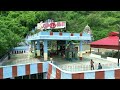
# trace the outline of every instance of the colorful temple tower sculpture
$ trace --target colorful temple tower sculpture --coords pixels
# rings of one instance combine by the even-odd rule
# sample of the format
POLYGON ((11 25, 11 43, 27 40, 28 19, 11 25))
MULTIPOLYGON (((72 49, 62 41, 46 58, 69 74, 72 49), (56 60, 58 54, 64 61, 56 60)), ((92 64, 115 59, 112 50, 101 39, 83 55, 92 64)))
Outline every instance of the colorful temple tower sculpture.
POLYGON ((92 30, 91 30, 90 26, 87 25, 89 24, 87 24, 84 29, 83 32, 83 33, 87 33, 91 35, 91 40, 86 40, 88 41, 85 40, 86 43, 91 43, 94 39, 92 34, 92 30))
POLYGON ((89 33, 90 35, 91 31, 91 30, 89 26, 87 25, 86 25, 83 31, 84 32, 89 33))
MULTIPOLYGON (((85 45, 86 44, 90 44, 93 40, 94 42, 94 39, 91 28, 89 27, 91 26, 86 25, 83 31, 83 33, 87 33, 90 34, 91 38, 91 40, 84 40, 85 45)), ((90 54, 92 50, 91 49, 90 47, 90 54)))

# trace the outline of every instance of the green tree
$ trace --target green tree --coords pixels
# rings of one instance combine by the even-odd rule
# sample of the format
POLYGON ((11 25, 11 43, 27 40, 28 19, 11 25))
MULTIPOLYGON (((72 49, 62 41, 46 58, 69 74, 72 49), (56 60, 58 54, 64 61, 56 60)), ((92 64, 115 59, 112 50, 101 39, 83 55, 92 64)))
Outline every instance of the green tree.
MULTIPOLYGON (((56 21, 66 21, 67 23, 66 31, 69 32, 74 32, 78 33, 82 32, 84 28, 87 24, 91 27, 93 34, 95 40, 98 40, 107 36, 109 32, 113 31, 117 31, 118 29, 117 24, 120 24, 120 11, 0 11, 0 56, 1 56, 5 53, 11 48, 18 46, 21 41, 23 41, 27 34, 30 34, 32 29, 36 27, 35 26, 41 21, 44 21, 48 19, 53 19, 56 21)), ((36 32, 38 32, 37 30, 36 32)))

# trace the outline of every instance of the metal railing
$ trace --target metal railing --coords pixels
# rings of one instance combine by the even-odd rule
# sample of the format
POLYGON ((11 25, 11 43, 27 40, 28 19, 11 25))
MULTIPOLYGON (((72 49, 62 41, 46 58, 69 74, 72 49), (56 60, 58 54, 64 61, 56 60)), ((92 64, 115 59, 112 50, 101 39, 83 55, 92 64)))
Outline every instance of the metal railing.
MULTIPOLYGON (((91 69, 90 65, 64 65, 66 66, 62 65, 56 65, 63 70, 64 70, 72 72, 87 71, 91 70, 91 69)), ((100 64, 102 65, 102 69, 109 69, 118 68, 117 64, 113 63, 114 64, 110 63, 112 64, 100 64)), ((98 70, 98 64, 95 64, 94 66, 94 70, 98 70)))

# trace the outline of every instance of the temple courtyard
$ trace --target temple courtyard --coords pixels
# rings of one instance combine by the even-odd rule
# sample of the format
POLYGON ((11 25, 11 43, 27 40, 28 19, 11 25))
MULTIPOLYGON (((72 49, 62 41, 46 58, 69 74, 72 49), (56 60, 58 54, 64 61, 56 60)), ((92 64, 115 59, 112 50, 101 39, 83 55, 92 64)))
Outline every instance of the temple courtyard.
MULTIPOLYGON (((91 70, 90 65, 90 60, 93 59, 94 63, 94 67, 96 71, 98 67, 98 63, 102 63, 101 64, 104 70, 105 69, 111 69, 119 67, 117 65, 117 63, 111 61, 107 61, 106 59, 97 58, 89 56, 91 55, 89 54, 84 54, 83 56, 83 60, 79 60, 78 58, 78 60, 74 60, 70 61, 63 58, 59 56, 54 56, 53 59, 53 63, 59 67, 63 70, 73 72, 86 71, 91 70)), ((33 58, 32 54, 28 53, 23 53, 25 54, 13 54, 11 55, 11 59, 7 61, 4 61, 1 65, 1 66, 14 65, 22 64, 33 63, 44 62, 43 58, 37 59, 38 58, 33 58)))

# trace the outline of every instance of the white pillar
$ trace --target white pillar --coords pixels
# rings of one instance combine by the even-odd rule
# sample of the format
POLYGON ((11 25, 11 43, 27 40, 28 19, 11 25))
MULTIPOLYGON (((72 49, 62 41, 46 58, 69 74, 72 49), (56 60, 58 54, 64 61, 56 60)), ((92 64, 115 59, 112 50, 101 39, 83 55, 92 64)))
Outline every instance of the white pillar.
POLYGON ((44 40, 44 60, 45 62, 48 58, 48 51, 47 44, 47 40, 44 40))
POLYGON ((33 41, 33 48, 34 54, 33 52, 35 58, 36 56, 36 48, 35 41, 33 41))
POLYGON ((37 56, 40 57, 40 42, 41 41, 37 40, 37 56))
POLYGON ((79 49, 80 51, 79 50, 80 54, 79 55, 81 61, 82 59, 82 47, 83 49, 82 45, 82 41, 80 41, 79 49))

